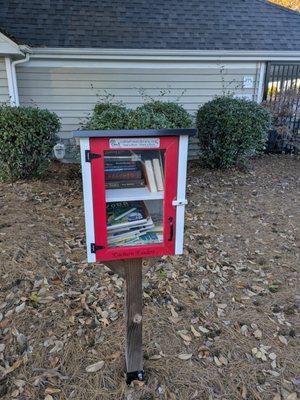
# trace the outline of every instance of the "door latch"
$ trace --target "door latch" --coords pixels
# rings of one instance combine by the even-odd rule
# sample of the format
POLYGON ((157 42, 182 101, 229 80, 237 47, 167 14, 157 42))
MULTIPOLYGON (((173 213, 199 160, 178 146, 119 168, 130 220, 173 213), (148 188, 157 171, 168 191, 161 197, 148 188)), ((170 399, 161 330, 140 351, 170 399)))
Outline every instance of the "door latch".
POLYGON ((180 200, 176 199, 172 201, 172 205, 175 206, 184 206, 188 204, 188 203, 187 199, 182 199, 180 200))

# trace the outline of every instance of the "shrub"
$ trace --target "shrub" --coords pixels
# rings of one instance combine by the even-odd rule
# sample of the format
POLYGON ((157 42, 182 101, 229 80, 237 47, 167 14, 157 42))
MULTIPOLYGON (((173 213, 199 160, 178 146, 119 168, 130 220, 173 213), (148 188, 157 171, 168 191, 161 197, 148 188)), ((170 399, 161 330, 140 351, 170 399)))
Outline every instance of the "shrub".
POLYGON ((90 118, 82 127, 82 129, 91 130, 121 129, 125 129, 128 122, 128 111, 125 107, 118 105, 107 103, 101 103, 96 105, 92 114, 90 118))
POLYGON ((20 179, 38 176, 44 172, 48 165, 53 147, 56 141, 56 134, 60 127, 59 119, 55 114, 48 111, 29 107, 12 107, 5 105, 0 106, 0 179, 20 179))
POLYGON ((100 114, 104 111, 108 110, 109 109, 115 109, 119 107, 119 106, 108 102, 106 103, 97 103, 94 107, 94 111, 93 109, 94 114, 100 114))
POLYGON ((202 106, 198 111, 196 121, 199 137, 201 154, 205 165, 212 168, 227 168, 243 162, 252 154, 263 149, 265 144, 270 123, 270 113, 260 105, 255 102, 223 96, 218 97, 202 106))
POLYGON ((129 113, 128 122, 125 129, 151 129, 170 128, 172 127, 170 122, 164 114, 159 113, 155 114, 153 110, 147 110, 142 107, 139 107, 135 110, 131 110, 129 113))
POLYGON ((99 103, 95 106, 92 114, 90 118, 82 127, 82 129, 89 129, 93 130, 97 129, 101 130, 110 129, 149 129, 172 128, 183 128, 190 127, 192 124, 191 116, 185 111, 183 107, 175 103, 158 101, 152 101, 139 107, 135 110, 128 110, 123 106, 109 102, 99 103))
POLYGON ((156 115, 163 115, 169 122, 165 128, 190 128, 192 125, 192 119, 188 112, 180 105, 176 103, 172 102, 154 101, 149 102, 137 108, 137 110, 144 110, 149 113, 152 113, 156 115))

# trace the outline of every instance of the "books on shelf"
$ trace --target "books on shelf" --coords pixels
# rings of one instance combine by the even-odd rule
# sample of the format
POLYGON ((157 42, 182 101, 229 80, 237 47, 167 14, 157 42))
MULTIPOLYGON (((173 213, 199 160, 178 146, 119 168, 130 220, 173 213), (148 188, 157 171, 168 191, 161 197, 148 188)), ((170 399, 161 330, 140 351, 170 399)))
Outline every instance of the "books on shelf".
POLYGON ((145 160, 143 170, 145 178, 148 188, 150 191, 151 192, 157 192, 157 188, 155 180, 153 167, 152 162, 151 160, 145 160))
POLYGON ((144 164, 143 171, 148 188, 151 192, 163 191, 164 189, 164 182, 163 175, 164 177, 163 171, 162 164, 158 158, 155 158, 151 160, 145 160, 144 164))
POLYGON ((139 245, 155 243, 161 243, 163 240, 163 230, 162 225, 156 224, 154 223, 144 202, 142 201, 133 201, 129 202, 109 203, 107 206, 107 214, 108 222, 107 226, 108 238, 108 244, 110 247, 123 246, 139 245))
POLYGON ((124 201, 126 202, 110 203, 107 204, 107 228, 108 232, 117 230, 121 231, 125 228, 140 226, 145 225, 149 221, 150 217, 149 213, 143 201, 136 201, 128 202, 124 201))
POLYGON ((139 161, 133 161, 130 157, 121 155, 117 156, 116 155, 112 156, 105 156, 105 176, 106 188, 108 189, 127 188, 144 187, 145 183, 142 175, 141 166, 139 161))
POLYGON ((105 180, 107 189, 138 188, 147 186, 149 191, 152 192, 164 191, 164 175, 162 155, 161 152, 157 152, 150 158, 145 158, 140 154, 129 154, 123 151, 117 151, 115 152, 107 152, 105 156, 105 180))
POLYGON ((155 177, 156 184, 157 188, 158 191, 162 191, 164 190, 163 175, 159 159, 157 158, 156 158, 152 160, 154 173, 155 177))

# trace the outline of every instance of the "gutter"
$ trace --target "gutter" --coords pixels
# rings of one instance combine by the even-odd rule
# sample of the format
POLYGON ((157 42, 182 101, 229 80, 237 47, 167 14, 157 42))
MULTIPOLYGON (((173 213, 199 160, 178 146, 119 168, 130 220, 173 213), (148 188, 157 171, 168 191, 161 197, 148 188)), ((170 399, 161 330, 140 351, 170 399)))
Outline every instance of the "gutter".
POLYGON ((81 60, 85 59, 92 60, 133 60, 137 61, 141 60, 156 61, 246 61, 300 61, 300 51, 274 51, 218 50, 175 50, 153 49, 110 49, 88 48, 45 48, 37 47, 31 49, 32 53, 31 58, 37 59, 56 59, 81 60))
POLYGON ((16 69, 16 65, 18 65, 29 61, 30 57, 30 55, 28 51, 25 55, 25 58, 11 62, 11 71, 12 79, 13 93, 14 105, 18 107, 20 104, 19 100, 19 96, 17 84, 16 69))

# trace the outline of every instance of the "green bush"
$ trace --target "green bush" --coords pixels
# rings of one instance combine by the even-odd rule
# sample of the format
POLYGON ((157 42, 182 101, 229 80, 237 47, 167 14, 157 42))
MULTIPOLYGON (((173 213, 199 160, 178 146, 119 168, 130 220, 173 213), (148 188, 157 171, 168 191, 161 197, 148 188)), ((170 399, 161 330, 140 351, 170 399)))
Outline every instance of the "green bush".
POLYGON ((121 129, 149 129, 172 128, 186 128, 192 126, 192 121, 191 117, 183 107, 175 103, 158 101, 152 101, 141 106, 134 110, 129 110, 120 105, 107 102, 96 104, 92 114, 88 121, 82 126, 82 129, 90 130, 121 129))
POLYGON ((126 129, 128 121, 128 111, 125 107, 118 105, 107 103, 101 103, 96 105, 92 114, 90 118, 82 127, 82 129, 89 130, 96 130, 119 129, 126 129))
POLYGON ((128 122, 125 129, 151 129, 170 128, 172 127, 170 122, 165 115, 160 113, 156 114, 151 110, 147 110, 141 107, 140 107, 135 110, 131 110, 129 113, 128 122))
POLYGON ((97 103, 94 107, 94 111, 93 109, 94 114, 100 114, 104 111, 105 111, 109 109, 118 109, 120 106, 107 102, 108 103, 97 103))
POLYGON ((242 99, 238 99, 231 97, 223 96, 218 97, 202 106, 198 111, 196 121, 200 143, 200 148, 203 160, 205 165, 211 168, 219 168, 224 169, 244 162, 252 154, 263 149, 267 138, 267 134, 270 124, 270 113, 260 105, 254 102, 242 99))
POLYGON ((150 114, 158 115, 162 115, 169 121, 168 126, 165 126, 165 128, 190 128, 192 125, 192 119, 188 112, 184 108, 178 104, 173 102, 151 101, 137 108, 137 112, 143 110, 150 114))
POLYGON ((38 176, 44 172, 48 165, 53 147, 56 141, 56 134, 61 126, 58 118, 55 114, 48 111, 29 107, 12 107, 4 105, 0 107, 0 179, 23 179, 38 176))

